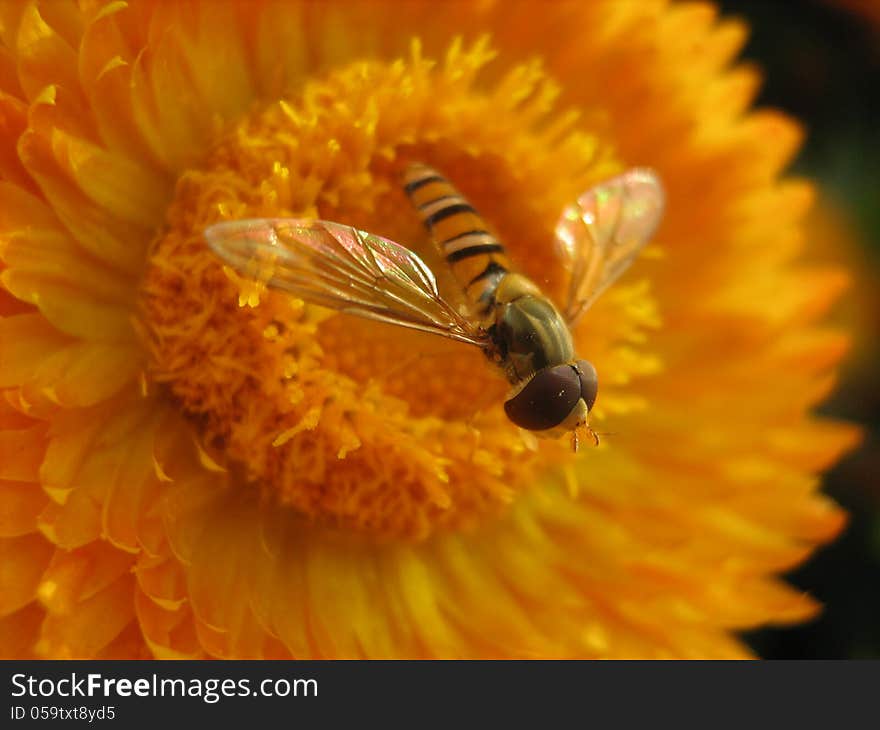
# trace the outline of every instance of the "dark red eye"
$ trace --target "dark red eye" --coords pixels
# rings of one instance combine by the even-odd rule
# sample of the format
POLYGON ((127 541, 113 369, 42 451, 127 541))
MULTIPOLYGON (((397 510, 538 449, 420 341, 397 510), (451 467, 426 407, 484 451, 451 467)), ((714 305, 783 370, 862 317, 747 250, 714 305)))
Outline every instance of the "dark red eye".
POLYGON ((579 375, 571 365, 567 364, 544 369, 538 372, 518 394, 505 403, 505 411, 512 422, 525 429, 539 431, 553 428, 563 422, 580 399, 582 387, 579 375))
POLYGON ((597 396, 598 386, 598 375, 596 369, 590 362, 584 360, 580 360, 575 363, 575 369, 577 370, 580 382, 581 396, 584 400, 589 410, 592 410, 597 396))

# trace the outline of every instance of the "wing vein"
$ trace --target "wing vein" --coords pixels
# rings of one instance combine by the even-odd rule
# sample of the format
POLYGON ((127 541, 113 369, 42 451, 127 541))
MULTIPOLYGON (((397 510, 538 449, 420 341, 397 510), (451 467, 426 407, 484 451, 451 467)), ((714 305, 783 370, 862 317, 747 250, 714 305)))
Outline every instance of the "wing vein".
POLYGON ((317 220, 280 219, 250 219, 220 223, 207 229, 205 237, 211 249, 223 260, 241 274, 260 281, 270 288, 284 291, 311 303, 370 319, 394 324, 482 347, 487 345, 488 339, 485 332, 462 316, 440 294, 433 273, 416 254, 390 240, 337 223, 317 220))

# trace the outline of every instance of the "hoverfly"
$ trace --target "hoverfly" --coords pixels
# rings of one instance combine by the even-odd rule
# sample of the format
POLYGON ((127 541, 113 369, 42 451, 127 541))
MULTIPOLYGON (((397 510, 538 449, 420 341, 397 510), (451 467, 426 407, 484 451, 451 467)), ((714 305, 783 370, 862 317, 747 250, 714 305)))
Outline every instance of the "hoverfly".
POLYGON ((654 233, 663 211, 664 193, 658 176, 649 169, 635 168, 591 188, 563 210, 555 229, 555 246, 568 275, 567 300, 561 312, 533 281, 514 270, 501 243, 489 232, 483 219, 447 179, 430 167, 417 163, 406 169, 404 188, 465 295, 466 305, 459 310, 441 296, 433 273, 414 252, 390 240, 337 222, 297 219, 253 219, 224 222, 206 228, 205 237, 212 251, 242 275, 316 305, 441 336, 478 347, 505 373, 512 387, 504 406, 508 418, 519 427, 551 438, 570 432, 574 451, 584 432, 599 440, 587 421, 597 396, 598 378, 595 366, 575 355, 571 331, 584 312, 627 268, 654 233))

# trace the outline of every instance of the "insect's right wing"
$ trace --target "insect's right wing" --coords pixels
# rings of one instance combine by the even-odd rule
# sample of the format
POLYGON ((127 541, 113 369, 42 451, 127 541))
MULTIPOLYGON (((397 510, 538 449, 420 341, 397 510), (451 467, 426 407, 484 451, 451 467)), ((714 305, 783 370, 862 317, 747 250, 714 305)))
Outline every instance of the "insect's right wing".
POLYGON ((416 254, 388 239, 341 224, 327 221, 274 218, 238 220, 216 224, 206 229, 205 237, 211 249, 226 263, 242 275, 272 288, 286 291, 308 302, 340 311, 441 336, 482 347, 487 343, 486 335, 440 296, 434 274, 416 254))
POLYGON ((635 168, 592 187, 565 209, 556 226, 556 249, 563 265, 569 271, 569 288, 564 314, 570 326, 574 325, 584 313, 607 288, 622 275, 652 237, 662 217, 665 196, 662 184, 656 173, 646 168, 635 168))

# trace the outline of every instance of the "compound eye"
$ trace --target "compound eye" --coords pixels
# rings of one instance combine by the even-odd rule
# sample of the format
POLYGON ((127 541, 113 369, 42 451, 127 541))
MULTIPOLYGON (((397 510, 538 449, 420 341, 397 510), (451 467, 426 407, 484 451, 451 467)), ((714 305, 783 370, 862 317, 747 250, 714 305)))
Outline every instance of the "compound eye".
POLYGON ((598 375, 594 366, 589 362, 585 360, 580 360, 575 363, 575 369, 577 370, 580 382, 581 395, 590 411, 592 410, 597 396, 598 386, 598 375))
POLYGON ((519 393, 505 403, 505 410, 510 420, 517 425, 528 430, 538 431, 554 428, 563 422, 569 415, 581 397, 581 384, 578 374, 570 364, 566 364, 545 369, 538 372, 519 393))

